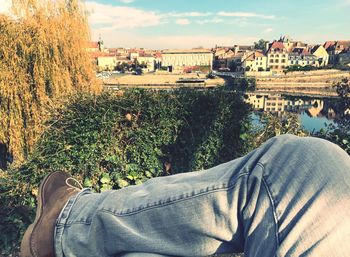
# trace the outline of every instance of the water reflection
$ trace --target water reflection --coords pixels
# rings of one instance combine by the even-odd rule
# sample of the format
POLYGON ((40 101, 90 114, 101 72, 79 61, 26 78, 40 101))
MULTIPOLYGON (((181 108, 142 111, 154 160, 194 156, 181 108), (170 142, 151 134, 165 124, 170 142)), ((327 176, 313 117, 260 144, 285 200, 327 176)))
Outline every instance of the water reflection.
POLYGON ((258 112, 266 112, 273 113, 281 117, 288 112, 297 113, 299 116, 303 126, 309 131, 318 131, 330 124, 334 124, 334 119, 338 117, 336 105, 337 98, 333 97, 326 98, 324 97, 300 96, 295 96, 279 94, 263 93, 249 93, 245 95, 245 101, 253 106, 254 110, 258 112))

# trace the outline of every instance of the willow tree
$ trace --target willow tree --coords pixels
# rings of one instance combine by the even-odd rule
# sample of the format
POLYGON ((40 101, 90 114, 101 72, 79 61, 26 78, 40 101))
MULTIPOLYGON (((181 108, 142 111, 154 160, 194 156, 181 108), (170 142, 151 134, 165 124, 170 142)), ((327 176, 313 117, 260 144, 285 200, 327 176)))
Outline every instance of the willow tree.
POLYGON ((9 15, 0 15, 0 165, 4 163, 5 155, 12 156, 16 162, 21 162, 31 150, 35 142, 44 129, 44 122, 49 116, 48 110, 57 107, 58 103, 69 95, 78 91, 94 91, 93 66, 86 51, 86 45, 89 40, 89 30, 83 5, 78 0, 12 0, 12 9, 9 15))

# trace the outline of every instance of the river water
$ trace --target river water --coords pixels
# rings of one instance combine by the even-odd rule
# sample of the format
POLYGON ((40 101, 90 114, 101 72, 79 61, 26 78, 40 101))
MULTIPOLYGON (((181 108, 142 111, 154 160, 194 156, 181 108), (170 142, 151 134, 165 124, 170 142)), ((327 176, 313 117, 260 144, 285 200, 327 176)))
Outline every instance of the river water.
POLYGON ((307 96, 299 96, 275 93, 263 93, 255 92, 253 93, 249 93, 245 95, 245 101, 253 106, 255 112, 252 117, 254 122, 258 123, 258 115, 264 112, 272 113, 281 117, 286 113, 296 113, 299 117, 302 124, 305 129, 310 132, 316 132, 326 128, 328 125, 335 124, 334 121, 338 116, 336 108, 336 104, 337 98, 333 97, 307 96))

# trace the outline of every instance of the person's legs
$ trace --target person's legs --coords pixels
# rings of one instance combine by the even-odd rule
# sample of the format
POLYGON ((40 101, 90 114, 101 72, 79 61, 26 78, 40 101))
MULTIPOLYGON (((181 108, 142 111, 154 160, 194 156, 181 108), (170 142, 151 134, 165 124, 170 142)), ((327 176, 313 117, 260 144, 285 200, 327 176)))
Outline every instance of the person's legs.
POLYGON ((152 179, 142 185, 96 194, 84 191, 71 199, 61 213, 56 226, 55 245, 56 256, 123 256, 127 254, 147 253, 159 256, 204 256, 217 253, 245 251, 245 256, 346 256, 350 251, 348 244, 350 240, 350 159, 346 153, 336 146, 326 141, 312 138, 299 138, 292 136, 281 136, 270 140, 261 147, 244 157, 205 171, 152 179))

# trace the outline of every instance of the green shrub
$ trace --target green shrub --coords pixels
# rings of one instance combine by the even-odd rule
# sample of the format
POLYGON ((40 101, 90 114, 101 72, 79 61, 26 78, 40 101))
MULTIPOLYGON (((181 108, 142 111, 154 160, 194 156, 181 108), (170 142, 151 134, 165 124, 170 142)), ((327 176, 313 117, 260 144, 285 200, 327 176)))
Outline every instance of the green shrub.
POLYGON ((247 92, 251 92, 255 90, 256 86, 256 82, 255 78, 230 78, 226 77, 226 85, 228 89, 234 90, 243 94, 247 92))
POLYGON ((126 92, 122 97, 107 93, 97 96, 81 94, 74 97, 67 106, 56 112, 52 120, 47 124, 48 128, 41 137, 28 161, 19 168, 0 172, 0 196, 1 208, 8 211, 1 213, 1 231, 8 231, 7 239, 0 237, 0 245, 3 254, 10 254, 18 244, 24 229, 33 218, 32 209, 24 206, 35 206, 38 185, 44 176, 52 171, 61 170, 69 172, 87 187, 91 187, 96 191, 121 188, 130 185, 139 184, 152 177, 203 169, 228 161, 243 154, 246 150, 244 139, 239 135, 246 135, 249 127, 249 106, 243 103, 242 98, 231 91, 220 89, 207 91, 181 90, 169 92, 133 91, 126 92))
POLYGON ((203 91, 183 90, 168 92, 130 91, 126 93, 121 97, 106 93, 99 96, 83 95, 76 96, 69 105, 57 112, 53 119, 48 124, 49 129, 43 134, 28 162, 17 170, 8 171, 10 184, 3 194, 7 196, 4 202, 13 205, 34 205, 37 185, 46 174, 56 170, 64 170, 76 176, 86 186, 92 186, 94 190, 98 191, 121 188, 129 185, 139 184, 151 177, 203 169, 228 161, 242 154, 245 147, 244 142, 239 136, 247 130, 249 107, 243 103, 240 97, 231 92, 221 90, 203 91))
POLYGON ((350 82, 348 79, 344 79, 339 82, 334 84, 333 86, 338 94, 340 98, 335 103, 334 107, 340 115, 335 119, 335 125, 331 125, 326 128, 328 129, 321 130, 316 136, 323 138, 332 142, 338 145, 342 148, 350 155, 350 82))

